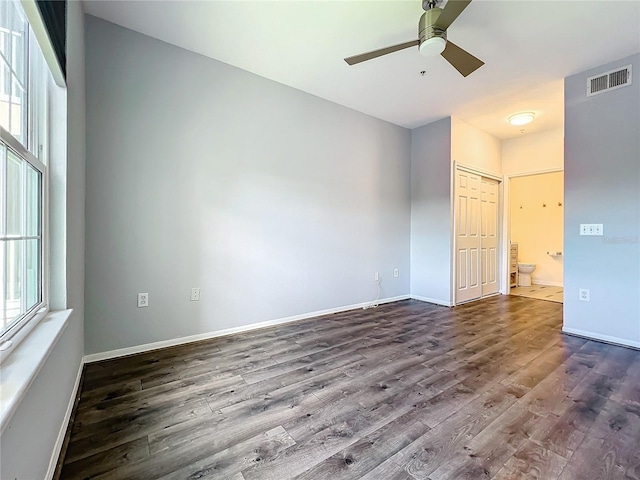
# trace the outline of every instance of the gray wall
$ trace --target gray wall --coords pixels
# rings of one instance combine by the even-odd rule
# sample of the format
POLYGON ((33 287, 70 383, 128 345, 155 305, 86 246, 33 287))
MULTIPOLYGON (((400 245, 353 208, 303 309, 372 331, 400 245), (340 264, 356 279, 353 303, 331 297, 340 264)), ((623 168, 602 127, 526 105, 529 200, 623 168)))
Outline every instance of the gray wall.
POLYGON ((92 17, 86 17, 87 133, 86 309, 85 340, 88 354, 213 331, 374 300, 376 293, 374 271, 383 274, 381 298, 409 294, 410 176, 410 131, 92 17), (136 309, 136 292, 150 292, 150 307, 136 309), (190 287, 201 287, 201 302, 189 302, 190 287), (393 268, 400 268, 400 278, 393 278, 393 268))
POLYGON ((451 278, 450 269, 451 183, 451 118, 446 118, 413 130, 411 134, 411 294, 445 304, 449 304, 451 300, 450 283, 451 278))
POLYGON ((67 105, 68 113, 67 138, 68 142, 66 228, 61 228, 66 237, 67 307, 75 309, 68 325, 2 435, 0 453, 0 478, 5 479, 31 480, 44 478, 52 456, 59 433, 66 427, 63 423, 83 356, 84 350, 83 322, 84 258, 83 252, 84 236, 84 180, 85 146, 84 113, 84 25, 82 7, 79 2, 68 2, 68 59, 67 70, 68 76, 67 105))
POLYGON ((85 66, 85 18, 80 2, 67 2, 70 6, 67 19, 68 25, 67 54, 68 58, 67 73, 68 93, 67 102, 68 109, 67 128, 67 229, 66 233, 67 249, 66 261, 67 297, 67 308, 73 308, 76 320, 82 339, 82 351, 84 355, 84 308, 85 274, 85 191, 86 165, 85 66))
POLYGON ((586 97, 586 78, 632 63, 634 74, 640 72, 640 55, 636 55, 569 77, 565 81, 565 262, 564 329, 640 347, 640 80, 634 77, 632 85, 591 97, 586 97), (579 223, 604 223, 604 237, 578 236, 579 223), (578 288, 590 288, 591 302, 578 301, 578 288))

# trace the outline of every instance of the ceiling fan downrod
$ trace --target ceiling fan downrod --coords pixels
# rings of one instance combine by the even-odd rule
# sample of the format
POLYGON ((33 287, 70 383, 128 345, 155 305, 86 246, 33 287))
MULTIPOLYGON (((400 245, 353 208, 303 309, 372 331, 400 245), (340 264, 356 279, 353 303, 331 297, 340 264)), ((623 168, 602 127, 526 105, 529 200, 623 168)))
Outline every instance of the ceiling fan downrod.
POLYGON ((423 0, 422 2, 422 6, 423 10, 428 11, 433 8, 434 8, 438 5, 437 4, 441 2, 441 0, 423 0))

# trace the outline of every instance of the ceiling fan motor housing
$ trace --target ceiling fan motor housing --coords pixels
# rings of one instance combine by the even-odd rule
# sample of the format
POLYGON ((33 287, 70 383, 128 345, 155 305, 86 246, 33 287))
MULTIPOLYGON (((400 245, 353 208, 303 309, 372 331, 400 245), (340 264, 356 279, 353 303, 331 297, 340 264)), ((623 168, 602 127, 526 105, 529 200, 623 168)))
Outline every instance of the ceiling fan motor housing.
POLYGON ((431 8, 422 15, 419 22, 419 47, 420 53, 426 56, 430 55, 439 54, 442 52, 446 44, 447 37, 446 34, 446 30, 436 26, 436 22, 442 11, 442 8, 431 8))

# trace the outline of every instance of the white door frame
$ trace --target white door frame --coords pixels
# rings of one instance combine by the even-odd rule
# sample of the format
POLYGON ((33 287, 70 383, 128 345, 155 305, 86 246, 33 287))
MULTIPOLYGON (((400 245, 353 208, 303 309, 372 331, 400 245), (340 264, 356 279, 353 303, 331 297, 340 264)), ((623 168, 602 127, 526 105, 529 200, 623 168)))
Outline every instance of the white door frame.
MULTIPOLYGON (((504 180, 501 175, 483 170, 463 164, 454 160, 452 163, 451 182, 451 195, 450 204, 451 208, 450 241, 450 258, 451 262, 450 273, 450 302, 451 306, 456 306, 457 265, 456 254, 456 231, 457 217, 456 208, 457 204, 455 187, 456 183, 456 172, 460 170, 498 181, 498 193, 499 197, 498 212, 498 228, 500 239, 498 248, 502 251, 499 252, 499 271, 503 272, 506 259, 503 259, 505 250, 503 241, 502 240, 504 236, 503 217, 499 212, 504 212, 503 189, 504 180)), ((500 283, 499 292, 503 293, 507 279, 504 275, 500 275, 500 283)))
POLYGON ((504 197, 503 221, 504 229, 503 227, 501 243, 502 244, 501 259, 501 288, 500 293, 505 294, 509 294, 509 261, 508 257, 509 253, 511 221, 510 216, 510 185, 513 178, 553 173, 564 172, 564 167, 558 167, 549 169, 537 170, 508 174, 504 176, 503 199, 504 197))

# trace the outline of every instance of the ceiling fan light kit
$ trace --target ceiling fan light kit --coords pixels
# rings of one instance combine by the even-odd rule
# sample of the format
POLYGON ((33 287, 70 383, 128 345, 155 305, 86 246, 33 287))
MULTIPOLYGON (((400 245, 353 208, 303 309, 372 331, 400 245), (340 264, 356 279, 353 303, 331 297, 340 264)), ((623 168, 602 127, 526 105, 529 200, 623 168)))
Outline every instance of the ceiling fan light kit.
POLYGON ((482 66, 485 63, 451 42, 447 40, 447 29, 469 4, 472 0, 448 0, 443 9, 435 6, 440 1, 434 0, 423 1, 423 7, 426 11, 420 18, 418 28, 418 39, 391 46, 354 56, 345 58, 346 64, 353 65, 414 46, 418 46, 420 54, 424 56, 434 56, 439 54, 457 70, 462 75, 466 77, 482 66))
POLYGON ((421 16, 419 23, 419 50, 420 54, 426 57, 439 55, 444 51, 447 41, 446 30, 436 26, 436 22, 442 11, 440 8, 432 7, 421 16))
POLYGON ((508 120, 511 125, 518 126, 525 125, 532 122, 535 117, 535 113, 531 112, 522 112, 509 116, 508 120))
POLYGON ((446 39, 439 37, 433 37, 429 39, 422 42, 419 46, 419 50, 421 55, 427 57, 435 56, 440 54, 444 51, 446 44, 446 39))

